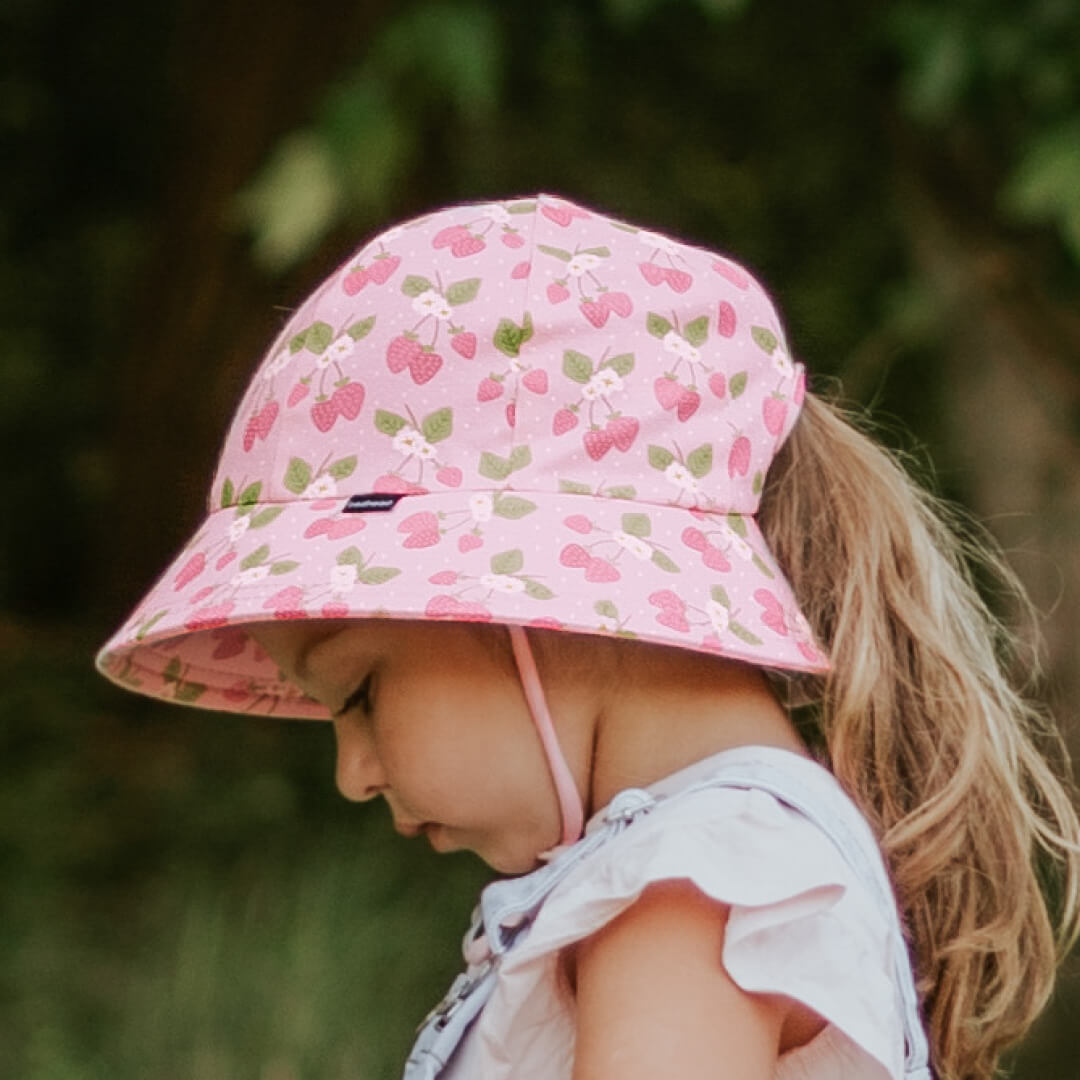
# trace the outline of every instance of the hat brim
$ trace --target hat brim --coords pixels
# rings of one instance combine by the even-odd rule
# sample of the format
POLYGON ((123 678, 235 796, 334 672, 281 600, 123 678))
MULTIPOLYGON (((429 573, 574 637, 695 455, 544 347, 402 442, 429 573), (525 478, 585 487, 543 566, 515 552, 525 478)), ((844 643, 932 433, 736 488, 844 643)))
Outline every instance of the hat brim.
POLYGON ((408 494, 388 510, 347 514, 342 498, 232 507, 214 512, 96 659, 100 670, 114 681, 152 696, 204 708, 302 718, 328 718, 327 709, 281 679, 279 670, 243 629, 244 624, 303 618, 383 618, 489 622, 553 628, 585 634, 605 634, 709 653, 765 667, 820 674, 830 669, 752 516, 637 503, 604 494, 504 491, 408 494))

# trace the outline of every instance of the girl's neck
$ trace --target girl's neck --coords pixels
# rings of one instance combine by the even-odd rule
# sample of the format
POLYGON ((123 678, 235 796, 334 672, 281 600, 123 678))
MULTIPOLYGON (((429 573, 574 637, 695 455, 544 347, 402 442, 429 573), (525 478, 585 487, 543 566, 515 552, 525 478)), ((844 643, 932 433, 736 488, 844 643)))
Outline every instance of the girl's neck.
POLYGON ((664 649, 627 677, 610 696, 609 703, 594 718, 589 759, 586 809, 589 814, 606 805, 621 790, 629 786, 645 786, 716 753, 742 745, 768 745, 806 755, 808 750, 760 671, 738 663, 702 661, 691 655, 684 656, 664 649))

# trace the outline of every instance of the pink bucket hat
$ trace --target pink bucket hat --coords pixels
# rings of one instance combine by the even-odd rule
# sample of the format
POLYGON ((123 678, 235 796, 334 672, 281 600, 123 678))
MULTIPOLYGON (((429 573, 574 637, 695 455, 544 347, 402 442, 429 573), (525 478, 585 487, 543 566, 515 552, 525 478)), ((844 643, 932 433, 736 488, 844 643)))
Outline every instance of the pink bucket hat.
POLYGON ((204 524, 97 659, 101 671, 122 685, 165 699, 207 708, 325 719, 327 710, 285 682, 242 625, 276 619, 377 617, 485 621, 641 639, 776 668, 823 673, 829 667, 754 521, 766 470, 796 420, 804 392, 804 371, 789 355, 779 318, 767 294, 746 271, 726 258, 542 194, 504 202, 452 207, 382 232, 329 278, 294 315, 256 372, 226 439, 204 524))

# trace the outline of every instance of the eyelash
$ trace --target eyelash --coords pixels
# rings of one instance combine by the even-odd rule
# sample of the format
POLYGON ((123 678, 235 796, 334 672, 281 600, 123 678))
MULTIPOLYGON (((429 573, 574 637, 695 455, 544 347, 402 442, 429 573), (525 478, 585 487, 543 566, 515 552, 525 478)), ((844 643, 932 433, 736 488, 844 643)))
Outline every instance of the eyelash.
POLYGON ((373 675, 369 673, 349 696, 337 715, 343 716, 359 706, 365 716, 370 714, 372 710, 371 691, 373 675))

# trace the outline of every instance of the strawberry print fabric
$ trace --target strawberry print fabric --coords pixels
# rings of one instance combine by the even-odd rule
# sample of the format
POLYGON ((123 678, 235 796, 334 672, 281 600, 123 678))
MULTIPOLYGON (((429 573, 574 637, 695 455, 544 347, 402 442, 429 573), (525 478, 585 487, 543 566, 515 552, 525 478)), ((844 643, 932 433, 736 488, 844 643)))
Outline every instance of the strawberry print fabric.
POLYGON ((242 626, 271 619, 379 617, 496 621, 642 639, 780 668, 823 672, 829 667, 753 519, 768 466, 796 420, 803 396, 803 369, 790 356, 776 311, 760 285, 732 260, 543 194, 533 198, 449 208, 385 231, 341 267, 299 309, 264 358, 236 414, 212 485, 207 520, 97 659, 107 676, 138 691, 201 707, 319 717, 326 711, 283 683, 242 626), (386 510, 347 512, 348 498, 376 493, 401 497, 386 510))

